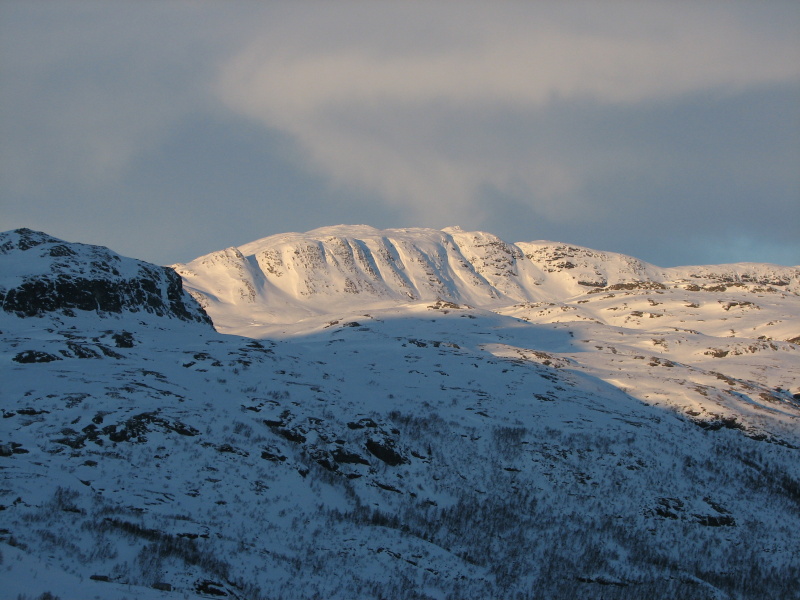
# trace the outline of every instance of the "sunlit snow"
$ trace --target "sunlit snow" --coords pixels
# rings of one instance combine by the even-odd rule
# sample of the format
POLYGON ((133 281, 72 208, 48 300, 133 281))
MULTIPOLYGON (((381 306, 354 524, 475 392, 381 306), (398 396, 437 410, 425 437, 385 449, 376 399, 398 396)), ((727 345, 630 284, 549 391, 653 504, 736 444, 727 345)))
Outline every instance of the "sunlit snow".
POLYGON ((166 272, 97 248, 62 242, 33 232, 0 234, 2 409, 0 436, 0 572, 7 597, 114 598, 613 598, 792 598, 799 584, 800 472, 800 359, 800 268, 748 264, 662 269, 630 257, 551 242, 507 243, 487 233, 428 229, 378 230, 365 226, 339 226, 266 238, 175 266, 187 290, 211 316, 216 332, 184 292, 177 299, 166 272), (143 305, 125 299, 119 311, 56 307, 21 316, 22 287, 38 282, 43 304, 60 276, 68 282, 79 276, 127 290, 152 289, 143 305))

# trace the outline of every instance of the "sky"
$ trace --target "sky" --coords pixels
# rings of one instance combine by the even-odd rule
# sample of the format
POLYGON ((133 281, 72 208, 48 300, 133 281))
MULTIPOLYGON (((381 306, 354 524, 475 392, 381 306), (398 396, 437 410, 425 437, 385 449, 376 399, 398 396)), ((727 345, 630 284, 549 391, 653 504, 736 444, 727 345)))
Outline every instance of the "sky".
POLYGON ((384 1, 270 2, 4 0, 0 2, 0 231, 26 226, 71 241, 106 245, 121 254, 167 265, 275 234, 340 224, 365 224, 380 228, 459 226, 493 233, 508 242, 546 239, 628 254, 661 266, 739 262, 800 263, 800 1, 569 0, 528 2, 384 1))

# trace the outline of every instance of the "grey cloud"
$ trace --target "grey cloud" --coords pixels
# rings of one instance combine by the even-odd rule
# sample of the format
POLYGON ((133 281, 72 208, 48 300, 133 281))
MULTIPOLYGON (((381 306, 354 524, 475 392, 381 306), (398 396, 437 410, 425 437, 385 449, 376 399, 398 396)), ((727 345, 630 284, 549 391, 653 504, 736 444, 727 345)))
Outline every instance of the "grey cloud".
POLYGON ((800 4, 788 2, 573 2, 519 3, 368 3, 5 3, 0 6, 0 170, 4 206, 0 227, 34 226, 68 238, 108 244, 123 252, 167 263, 273 233, 345 222, 365 222, 379 227, 452 225, 491 230, 510 242, 546 238, 634 254, 658 264, 755 259, 800 263, 800 251, 789 230, 799 220, 800 188, 795 167, 800 161, 800 4))
POLYGON ((493 12, 477 5, 469 21, 436 9, 409 22, 404 11, 389 17, 370 10, 351 19, 371 31, 407 29, 409 40, 429 15, 436 24, 430 31, 447 30, 458 42, 436 44, 423 35, 420 52, 378 42, 370 53, 371 35, 350 37, 349 27, 329 31, 307 45, 300 41, 278 49, 270 36, 258 38, 223 68, 219 94, 231 109, 296 138, 314 167, 338 184, 371 191, 419 218, 438 224, 454 210, 481 212, 479 192, 484 186, 535 199, 538 211, 552 221, 594 213, 597 205, 582 195, 599 167, 618 172, 622 161, 633 176, 654 168, 630 145, 615 143, 611 135, 600 156, 576 162, 576 150, 558 138, 571 135, 570 124, 556 133, 547 119, 563 105, 618 106, 635 112, 639 106, 654 102, 673 103, 704 93, 725 99, 753 88, 798 82, 798 65, 788 59, 798 46, 790 35, 756 35, 738 11, 696 9, 664 3, 646 3, 642 9, 623 4, 604 11, 592 10, 592 29, 582 12, 556 10, 551 4, 493 12), (519 116, 514 126, 531 133, 528 143, 516 144, 513 135, 503 140, 487 123, 497 111, 519 116), (545 142, 555 146, 546 152, 545 142))
MULTIPOLYGON (((0 68, 0 124, 4 138, 15 142, 2 145, 2 176, 10 193, 45 192, 43 185, 103 186, 114 182, 137 155, 157 147, 172 124, 188 113, 208 110, 215 102, 207 89, 216 61, 234 41, 226 27, 217 28, 214 18, 219 11, 212 6, 171 3, 127 3, 109 4, 94 2, 32 3, 10 2, 2 4, 0 68)), ((246 15, 225 13, 229 24, 237 23, 241 34, 246 15)))
MULTIPOLYGON (((535 194, 511 196, 496 190, 483 199, 501 211, 508 207, 508 215, 494 217, 491 224, 511 221, 510 214, 527 215, 528 228, 538 237, 553 238, 632 254, 664 266, 690 262, 769 260, 790 264, 800 263, 800 244, 793 233, 800 218, 800 129, 797 122, 800 86, 777 86, 711 100, 704 94, 670 102, 657 102, 630 108, 564 103, 541 118, 546 124, 532 124, 527 132, 537 140, 537 151, 555 156, 558 161, 582 173, 582 185, 575 193, 584 211, 568 219, 552 218, 538 208, 535 194)), ((513 237, 526 235, 517 220, 513 237)))

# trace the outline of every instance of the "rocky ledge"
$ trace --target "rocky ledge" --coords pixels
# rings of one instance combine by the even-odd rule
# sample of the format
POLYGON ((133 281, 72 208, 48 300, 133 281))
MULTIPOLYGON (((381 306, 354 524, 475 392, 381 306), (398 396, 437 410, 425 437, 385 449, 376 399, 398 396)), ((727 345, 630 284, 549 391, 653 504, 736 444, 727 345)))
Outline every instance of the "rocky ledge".
POLYGON ((49 313, 58 313, 68 317, 77 315, 75 311, 92 311, 99 314, 128 312, 132 313, 145 312, 159 316, 212 324, 205 312, 184 290, 180 276, 172 269, 121 256, 104 247, 66 242, 43 233, 24 228, 0 233, 0 272, 4 273, 0 281, 0 307, 6 312, 22 317, 40 316, 49 313))

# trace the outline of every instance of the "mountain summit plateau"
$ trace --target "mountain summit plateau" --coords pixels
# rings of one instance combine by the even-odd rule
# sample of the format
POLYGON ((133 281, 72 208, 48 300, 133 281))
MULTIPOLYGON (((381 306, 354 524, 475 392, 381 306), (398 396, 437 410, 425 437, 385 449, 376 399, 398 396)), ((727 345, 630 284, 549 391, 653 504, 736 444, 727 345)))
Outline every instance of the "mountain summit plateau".
POLYGON ((381 307, 440 301, 491 309, 522 303, 569 301, 578 297, 605 292, 683 288, 690 291, 730 288, 767 293, 800 293, 800 268, 751 263, 694 267, 660 268, 629 256, 547 241, 508 243, 486 232, 465 232, 461 228, 380 230, 365 225, 325 227, 308 232, 276 235, 202 256, 188 263, 172 265, 183 278, 187 288, 212 315, 218 328, 229 330, 239 314, 245 321, 292 322, 307 316, 326 314, 337 309, 381 307))

